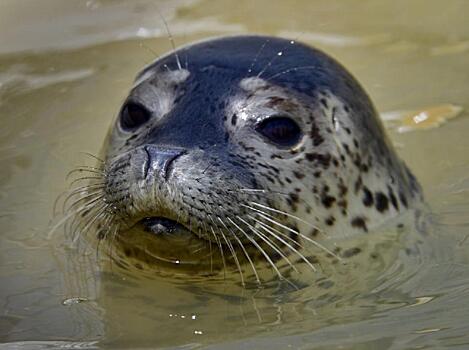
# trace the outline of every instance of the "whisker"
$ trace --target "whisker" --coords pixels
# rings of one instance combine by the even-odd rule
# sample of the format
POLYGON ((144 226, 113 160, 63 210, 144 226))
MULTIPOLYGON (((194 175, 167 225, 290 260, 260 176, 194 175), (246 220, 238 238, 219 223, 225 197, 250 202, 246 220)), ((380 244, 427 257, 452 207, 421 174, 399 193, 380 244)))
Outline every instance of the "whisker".
MULTIPOLYGON (((245 285, 244 278, 242 270, 236 253, 231 242, 226 238, 226 236, 220 228, 219 227, 219 231, 221 235, 228 247, 233 257, 238 270, 240 274, 241 283, 244 288, 245 285)), ((217 217, 219 221, 223 224, 222 220, 218 217, 217 217)))
MULTIPOLYGON (((307 225, 312 228, 317 229, 315 230, 322 231, 317 226, 294 215, 287 212, 276 209, 259 203, 253 202, 251 200, 250 204, 260 207, 267 210, 281 214, 296 220, 307 225)), ((244 205, 245 206, 251 209, 253 209, 254 208, 244 205)))
MULTIPOLYGON (((92 204, 94 204, 99 201, 103 196, 104 198, 104 195, 101 195, 101 196, 91 199, 89 202, 84 204, 84 205, 88 207, 89 206, 92 204)), ((69 209, 70 211, 70 208, 69 209)))
MULTIPOLYGON (((316 272, 317 270, 315 266, 299 251, 286 241, 278 235, 273 232, 269 227, 260 221, 250 215, 248 215, 249 217, 261 225, 261 228, 274 237, 289 248, 289 249, 301 258, 312 270, 316 272)), ((291 240, 290 236, 288 238, 291 240)), ((292 241, 296 243, 293 239, 292 241)))
MULTIPOLYGON (((282 275, 277 267, 270 257, 260 245, 253 239, 243 230, 230 219, 230 220, 244 235, 261 253, 266 259, 267 261, 274 270, 280 280, 285 281, 294 288, 298 290, 298 287, 292 282, 287 278, 282 275)), ((239 220, 239 215, 238 218, 239 220)))
POLYGON ((237 236, 235 233, 233 233, 231 229, 222 221, 222 223, 226 229, 230 232, 232 236, 236 241, 241 248, 249 263, 255 276, 257 284, 260 286, 261 285, 261 281, 258 274, 257 269, 256 269, 254 264, 246 249, 241 241, 237 236))
MULTIPOLYGON (((69 191, 67 196, 64 200, 63 204, 62 205, 62 209, 64 212, 64 208, 67 206, 67 202, 72 198, 78 195, 80 195, 94 193, 101 191, 105 188, 105 186, 101 184, 94 184, 92 185, 80 186, 80 187, 73 190, 74 191, 69 191), (90 190, 94 190, 91 193, 90 190)), ((67 194, 67 192, 64 193, 67 194)))
POLYGON ((66 180, 69 180, 72 175, 76 173, 82 173, 84 172, 89 173, 103 175, 104 177, 105 173, 104 171, 100 169, 89 168, 79 167, 78 167, 68 172, 66 176, 66 180))
POLYGON ((81 202, 89 199, 93 199, 94 197, 99 196, 102 198, 104 198, 104 193, 103 195, 102 191, 97 191, 89 193, 85 196, 79 198, 74 201, 67 207, 63 206, 63 212, 69 211, 69 210, 73 208, 81 202))
POLYGON ((223 248, 220 241, 218 237, 215 233, 212 226, 210 224, 210 228, 212 232, 214 238, 217 244, 218 245, 222 260, 224 275, 224 279, 226 279, 226 264, 224 255, 223 248))
MULTIPOLYGON (((108 208, 108 205, 104 205, 89 219, 88 220, 84 227, 80 230, 82 235, 86 234, 91 227, 102 215, 108 208)), ((74 244, 78 238, 79 236, 77 232, 77 231, 80 226, 77 226, 77 227, 72 234, 72 244, 74 244)))
POLYGON ((319 66, 302 66, 298 67, 294 67, 283 71, 272 75, 266 78, 265 80, 268 81, 273 79, 284 74, 294 71, 303 70, 310 70, 319 68, 319 66))
MULTIPOLYGON (((208 239, 209 244, 210 258, 210 263, 211 273, 213 273, 213 257, 212 244, 212 240, 210 239, 208 239)), ((207 229, 205 222, 202 221, 202 224, 206 233, 210 234, 210 233, 207 229)), ((200 229, 198 231, 201 236, 202 236, 200 229)))
POLYGON ((102 159, 88 152, 80 152, 78 153, 83 154, 92 158, 102 163, 104 163, 106 162, 102 159))
POLYGON ((179 70, 182 70, 182 67, 178 54, 176 50, 176 46, 174 40, 174 39, 170 30, 167 22, 161 13, 158 10, 158 13, 160 17, 164 24, 166 32, 167 32, 168 38, 170 42, 173 52, 176 58, 176 60, 178 67, 179 70))
POLYGON ((112 232, 108 245, 108 252, 110 264, 110 268, 112 272, 113 268, 113 266, 114 256, 113 258, 114 250, 114 245, 115 247, 114 241, 116 240, 118 231, 119 231, 120 227, 121 226, 117 223, 116 222, 114 230, 112 232))
POLYGON ((88 176, 84 177, 78 178, 73 181, 70 183, 70 187, 73 187, 74 184, 81 181, 88 180, 97 180, 101 179, 102 181, 102 177, 95 177, 91 176, 88 176))
MULTIPOLYGON (((285 197, 290 197, 290 195, 291 194, 278 191, 274 191, 262 189, 255 189, 243 188, 239 190, 248 193, 246 194, 251 195, 256 196, 260 194, 262 194, 268 196, 273 194, 278 195, 285 197)), ((305 205, 305 206, 307 210, 313 211, 313 208, 308 202, 301 198, 298 199, 305 205)), ((319 231, 323 234, 325 233, 321 231, 319 231)), ((308 224, 311 225, 311 223, 308 224)))
POLYGON ((99 232, 97 237, 98 239, 96 249, 96 261, 100 262, 99 261, 99 248, 102 241, 106 239, 107 236, 110 231, 114 226, 114 224, 112 224, 113 218, 113 216, 112 215, 108 215, 107 217, 103 222, 102 226, 104 227, 109 226, 103 235, 99 232))
POLYGON ((268 245, 284 259, 292 269, 296 272, 298 272, 297 268, 294 265, 282 251, 280 247, 271 240, 264 234, 258 231, 256 228, 240 217, 238 215, 238 219, 250 228, 252 232, 268 245))
POLYGON ((289 41, 289 43, 283 46, 281 50, 270 60, 262 70, 258 73, 256 77, 259 78, 264 74, 267 69, 270 68, 275 61, 277 59, 282 56, 283 56, 284 52, 286 49, 288 45, 294 45, 297 39, 296 37, 294 40, 289 41))
POLYGON ((139 46, 142 48, 146 50, 152 54, 154 55, 153 59, 159 59, 160 57, 160 56, 157 52, 147 45, 141 42, 140 41, 139 46))
POLYGON ((244 77, 247 77, 249 73, 251 73, 253 68, 257 61, 260 55, 264 49, 265 47, 270 41, 269 39, 266 39, 261 46, 257 52, 247 72, 247 75, 244 77))
MULTIPOLYGON (((278 277, 282 280, 286 279, 281 273, 270 257, 260 245, 253 239, 237 224, 230 218, 227 218, 247 239, 259 250, 276 273, 278 277)), ((239 219, 239 215, 237 218, 239 219)))
POLYGON ((268 214, 257 209, 251 207, 251 210, 255 211, 257 214, 273 224, 281 227, 290 232, 295 234, 311 243, 324 251, 329 254, 330 254, 336 258, 340 261, 342 261, 342 259, 336 254, 324 246, 314 240, 295 230, 272 219, 274 217, 268 214))

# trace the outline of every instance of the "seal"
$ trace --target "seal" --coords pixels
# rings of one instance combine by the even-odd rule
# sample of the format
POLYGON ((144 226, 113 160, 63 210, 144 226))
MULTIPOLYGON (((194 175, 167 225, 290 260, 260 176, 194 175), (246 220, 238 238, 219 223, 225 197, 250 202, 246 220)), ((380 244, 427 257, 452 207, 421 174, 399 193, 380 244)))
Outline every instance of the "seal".
MULTIPOLYGON (((157 242, 154 257, 162 258, 171 248, 187 259, 195 251, 205 251, 194 264, 206 262, 213 243, 222 256, 227 251, 240 270, 245 262, 255 269, 256 259, 263 259, 281 276, 276 264, 278 260, 290 261, 288 256, 294 255, 313 268, 316 261, 301 252, 305 245, 329 256, 338 257, 325 245, 329 241, 341 241, 375 231, 386 225, 401 225, 399 218, 422 199, 420 186, 405 164, 399 159, 386 135, 373 104, 363 89, 348 71, 325 53, 296 41, 266 36, 234 36, 207 40, 180 48, 148 65, 139 74, 112 127, 104 149, 104 158, 95 170, 98 180, 82 201, 88 226, 97 221, 101 228, 100 238, 110 237, 120 239, 128 256, 136 253, 128 246, 147 247, 150 241, 157 242), (146 243, 133 242, 136 228, 147 232, 146 243)), ((181 263, 185 258, 172 258, 165 261, 181 263)), ((344 256, 354 255, 350 250, 344 256)))

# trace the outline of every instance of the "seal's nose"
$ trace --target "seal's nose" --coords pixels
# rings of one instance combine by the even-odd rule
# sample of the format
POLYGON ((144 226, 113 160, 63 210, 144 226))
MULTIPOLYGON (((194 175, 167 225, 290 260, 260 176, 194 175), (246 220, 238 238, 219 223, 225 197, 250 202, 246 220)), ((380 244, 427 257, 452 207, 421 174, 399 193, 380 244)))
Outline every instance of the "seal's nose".
POLYGON ((143 147, 145 151, 147 156, 143 164, 142 168, 142 177, 146 180, 148 176, 152 176, 158 173, 165 180, 167 180, 171 169, 171 165, 174 160, 186 152, 182 149, 170 148, 152 145, 147 145, 143 147))

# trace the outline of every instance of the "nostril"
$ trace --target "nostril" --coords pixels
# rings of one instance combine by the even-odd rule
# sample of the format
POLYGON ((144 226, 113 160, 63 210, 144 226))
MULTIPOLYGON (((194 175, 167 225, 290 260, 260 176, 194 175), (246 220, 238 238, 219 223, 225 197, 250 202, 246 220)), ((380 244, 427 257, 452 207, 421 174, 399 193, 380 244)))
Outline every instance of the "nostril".
POLYGON ((148 145, 144 147, 144 149, 147 155, 146 161, 143 167, 143 176, 145 179, 155 173, 159 173, 161 177, 165 180, 168 178, 171 168, 173 161, 180 156, 185 153, 185 150, 181 149, 162 147, 152 145, 148 145))

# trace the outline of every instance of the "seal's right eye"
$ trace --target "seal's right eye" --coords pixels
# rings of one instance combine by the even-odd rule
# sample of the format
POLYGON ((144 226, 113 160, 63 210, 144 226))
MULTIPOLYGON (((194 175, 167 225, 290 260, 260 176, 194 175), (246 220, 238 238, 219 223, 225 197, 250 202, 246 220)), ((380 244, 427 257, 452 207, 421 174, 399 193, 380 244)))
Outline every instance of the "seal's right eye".
POLYGON ((129 102, 124 105, 121 111, 120 116, 120 124, 121 128, 125 131, 131 131, 139 127, 144 124, 150 119, 151 115, 149 111, 144 107, 139 104, 133 102, 129 102))

